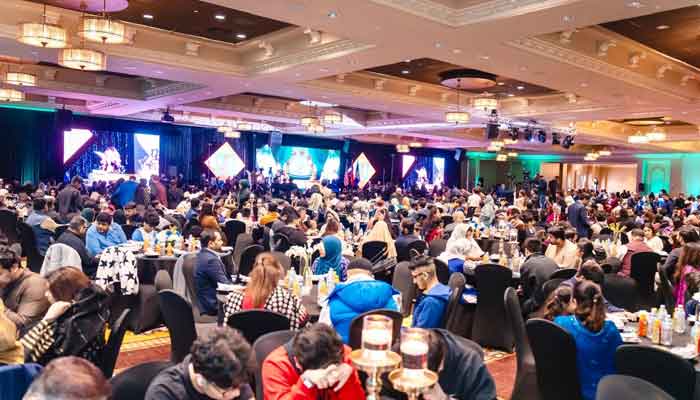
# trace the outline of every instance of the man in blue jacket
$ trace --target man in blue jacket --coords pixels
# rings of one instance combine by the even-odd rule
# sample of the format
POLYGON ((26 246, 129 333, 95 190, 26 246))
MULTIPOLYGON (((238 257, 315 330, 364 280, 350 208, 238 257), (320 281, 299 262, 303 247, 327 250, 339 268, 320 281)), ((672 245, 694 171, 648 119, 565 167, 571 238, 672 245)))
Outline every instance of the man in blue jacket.
POLYGON ((589 195, 584 195, 572 203, 567 202, 568 206, 567 213, 567 219, 574 229, 576 229, 577 233, 580 238, 588 237, 590 225, 586 208, 589 200, 589 195))
POLYGON ((372 273, 372 265, 367 259, 358 258, 348 264, 346 282, 338 285, 328 297, 328 303, 323 307, 318 321, 333 326, 345 343, 349 343, 350 324, 356 316, 371 310, 384 309, 398 310, 398 306, 393 297, 399 293, 390 285, 384 282, 374 280, 372 273))
POLYGON ((136 190, 138 186, 135 176, 130 176, 129 180, 123 182, 118 185, 117 189, 113 192, 112 197, 112 202, 116 204, 119 207, 124 207, 128 202, 134 201, 136 190))
POLYGON ((108 247, 119 245, 127 242, 126 236, 120 225, 114 223, 111 215, 102 211, 97 216, 94 224, 89 227, 86 234, 86 245, 88 253, 91 257, 97 256, 103 252, 108 247))
POLYGON ((194 276, 200 313, 208 315, 217 315, 217 303, 216 292, 218 283, 231 284, 232 282, 227 273, 224 265, 218 253, 223 245, 223 240, 220 232, 211 230, 205 230, 202 234, 200 238, 202 249, 197 256, 194 276))
POLYGON ((451 292, 450 288, 437 280, 436 268, 432 258, 425 256, 418 256, 411 261, 409 265, 414 283, 422 293, 418 298, 414 309, 412 321, 412 326, 420 328, 441 328, 443 325, 444 316, 451 292))

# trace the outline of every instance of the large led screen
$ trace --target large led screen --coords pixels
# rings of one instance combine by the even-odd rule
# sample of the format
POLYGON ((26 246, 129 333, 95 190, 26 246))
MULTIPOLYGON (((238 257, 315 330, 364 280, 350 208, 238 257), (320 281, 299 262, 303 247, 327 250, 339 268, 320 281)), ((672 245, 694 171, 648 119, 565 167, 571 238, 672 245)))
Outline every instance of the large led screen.
POLYGON ((405 183, 410 186, 417 185, 434 185, 443 186, 445 177, 445 159, 440 157, 428 157, 424 156, 402 155, 402 175, 405 183))
POLYGON ((287 176, 300 187, 306 187, 311 180, 326 180, 333 181, 339 179, 340 161, 340 150, 335 150, 290 146, 273 146, 266 145, 256 151, 256 166, 263 170, 263 174, 268 177, 282 175, 287 176))
POLYGON ((160 136, 151 134, 138 134, 134 134, 134 150, 135 172, 138 177, 147 179, 154 175, 160 175, 160 164, 159 160, 160 156, 160 136))

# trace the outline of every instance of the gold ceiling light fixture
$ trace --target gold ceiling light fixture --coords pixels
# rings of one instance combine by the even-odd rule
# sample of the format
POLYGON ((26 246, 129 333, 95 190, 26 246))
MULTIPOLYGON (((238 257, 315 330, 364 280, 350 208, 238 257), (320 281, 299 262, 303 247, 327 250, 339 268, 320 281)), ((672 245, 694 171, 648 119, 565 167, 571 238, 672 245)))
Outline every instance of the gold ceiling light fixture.
POLYGON ((665 132, 662 128, 656 127, 654 127, 654 129, 646 134, 646 136, 649 140, 650 141, 661 141, 666 140, 667 137, 665 132))
MULTIPOLYGON (((321 124, 321 120, 317 116, 316 110, 314 110, 312 106, 307 106, 307 115, 303 116, 299 121, 299 124, 307 128, 307 129, 312 126, 321 124)), ((311 101, 306 101, 309 102, 311 101)))
POLYGON ((81 19, 81 24, 77 33, 82 38, 88 41, 105 44, 122 44, 127 42, 126 27, 124 23, 109 18, 107 14, 106 1, 105 1, 102 15, 83 15, 81 19))
POLYGON ((106 69, 107 57, 103 52, 83 47, 79 47, 75 48, 66 48, 60 50, 58 61, 59 65, 67 68, 85 71, 102 71, 106 69))
POLYGON ((419 142, 410 142, 409 145, 410 148, 419 148, 423 146, 423 144, 419 142))
POLYGON ((498 111, 498 100, 493 97, 480 97, 473 100, 473 107, 477 109, 488 113, 494 110, 498 111))
POLYGON ((604 148, 604 149, 598 151, 598 154, 601 156, 610 156, 612 155, 612 151, 608 149, 604 148))
POLYGON ((25 100, 25 93, 21 91, 9 88, 4 88, 0 87, 0 102, 19 102, 25 100))
POLYGON ((497 153, 496 161, 500 162, 504 162, 507 161, 509 156, 507 154, 503 153, 499 153, 498 155, 497 153))
POLYGON ((410 150, 409 146, 405 144, 397 144, 396 147, 397 152, 400 153, 408 153, 410 150))
POLYGON ((341 123, 343 118, 342 114, 336 111, 327 111, 323 116, 323 123, 331 125, 341 123))
POLYGON ((19 72, 12 72, 8 71, 5 75, 5 80, 4 78, 5 83, 12 85, 19 86, 30 86, 28 87, 36 86, 37 79, 35 75, 27 73, 19 72))
POLYGON ((633 144, 644 144, 649 143, 650 140, 648 136, 644 135, 639 132, 635 133, 635 134, 628 137, 628 143, 633 144))
POLYGON ((461 99, 461 92, 459 88, 461 87, 461 81, 462 80, 458 79, 457 86, 458 90, 457 92, 458 98, 457 111, 450 111, 445 113, 445 121, 449 123, 460 124, 465 124, 469 122, 472 116, 467 112, 462 110, 461 99))
POLYGON ((319 124, 315 124, 313 125, 307 126, 306 130, 310 133, 320 134, 325 132, 325 128, 323 125, 319 124))
POLYGON ((224 133, 224 137, 227 138, 232 139, 236 139, 240 138, 241 134, 239 131, 231 129, 230 129, 224 133))
POLYGON ((510 158, 514 158, 519 156, 519 154, 517 152, 513 151, 509 151, 507 154, 508 157, 510 158))
POLYGON ((236 124, 236 128, 234 129, 241 131, 248 131, 253 130, 253 127, 251 123, 244 121, 238 121, 236 124))
POLYGON ((32 22, 20 23, 18 26, 18 33, 17 40, 22 43, 32 46, 46 48, 65 48, 68 44, 68 37, 66 29, 59 25, 48 22, 47 9, 46 3, 44 4, 43 11, 43 18, 41 22, 32 22))

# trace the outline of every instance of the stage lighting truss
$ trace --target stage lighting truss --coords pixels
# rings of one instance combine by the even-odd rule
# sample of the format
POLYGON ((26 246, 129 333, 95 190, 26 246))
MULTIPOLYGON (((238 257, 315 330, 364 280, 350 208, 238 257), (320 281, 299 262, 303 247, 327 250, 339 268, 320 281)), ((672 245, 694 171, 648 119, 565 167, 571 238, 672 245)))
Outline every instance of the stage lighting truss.
POLYGON ((537 138, 540 143, 545 143, 547 140, 547 135, 545 130, 543 129, 539 129, 537 132, 537 138))
POLYGON ((551 135, 552 137, 552 145, 560 145, 561 143, 560 139, 560 135, 558 132, 554 132, 554 130, 551 135))

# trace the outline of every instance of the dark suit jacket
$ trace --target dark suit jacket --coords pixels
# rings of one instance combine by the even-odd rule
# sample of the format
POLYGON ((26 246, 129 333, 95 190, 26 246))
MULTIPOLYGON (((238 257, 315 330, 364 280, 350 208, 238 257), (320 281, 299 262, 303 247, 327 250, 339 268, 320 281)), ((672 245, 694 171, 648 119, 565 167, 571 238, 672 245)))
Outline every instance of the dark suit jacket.
POLYGON ((68 185, 57 194, 57 199, 56 199, 58 211, 63 220, 67 222, 67 215, 80 212, 82 208, 82 199, 79 190, 71 185, 68 185))
POLYGON ((81 259, 82 268, 85 273, 90 277, 90 274, 95 272, 96 268, 92 268, 92 260, 88 252, 83 239, 71 231, 67 230, 62 234, 61 234, 56 243, 61 243, 67 245, 75 250, 79 255, 81 259))
POLYGON ((197 257, 194 277, 197 294, 197 299, 200 311, 204 314, 211 315, 217 315, 217 300, 216 295, 217 283, 231 284, 232 282, 226 272, 225 266, 219 256, 209 249, 204 249, 198 253, 197 257))
POLYGON ((587 237, 589 230, 589 224, 587 216, 587 212, 584 205, 577 201, 568 207, 567 216, 568 221, 576 230, 580 238, 581 237, 587 237))

